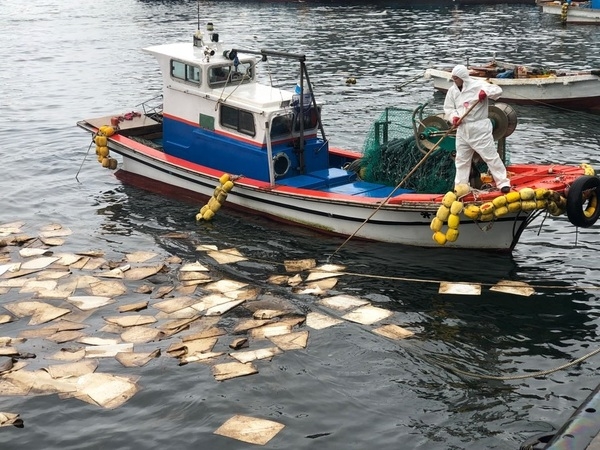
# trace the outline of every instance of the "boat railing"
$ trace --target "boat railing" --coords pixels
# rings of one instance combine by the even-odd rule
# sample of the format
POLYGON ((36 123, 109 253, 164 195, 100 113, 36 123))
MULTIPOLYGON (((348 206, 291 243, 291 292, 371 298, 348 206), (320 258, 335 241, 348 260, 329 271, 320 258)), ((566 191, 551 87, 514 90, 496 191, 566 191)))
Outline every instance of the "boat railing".
POLYGON ((162 93, 150 99, 145 101, 139 105, 137 105, 143 107, 144 115, 158 122, 162 123, 163 119, 163 98, 162 93))

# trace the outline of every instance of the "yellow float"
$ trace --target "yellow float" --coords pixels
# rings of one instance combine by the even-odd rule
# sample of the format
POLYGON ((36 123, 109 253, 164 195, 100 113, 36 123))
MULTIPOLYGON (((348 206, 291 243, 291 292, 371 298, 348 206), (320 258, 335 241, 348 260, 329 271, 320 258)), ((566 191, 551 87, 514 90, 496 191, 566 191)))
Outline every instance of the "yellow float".
POLYGON ((234 183, 230 174, 224 173, 219 179, 220 185, 216 187, 212 195, 207 204, 202 207, 196 217, 197 222, 201 220, 210 221, 214 217, 216 212, 221 208, 226 199, 228 194, 234 186, 234 183))
MULTIPOLYGON (((519 191, 512 191, 506 194, 497 196, 492 200, 479 204, 475 203, 465 204, 457 199, 461 198, 456 187, 454 192, 450 191, 445 194, 435 216, 430 223, 430 229, 434 232, 432 239, 440 245, 456 241, 459 235, 460 214, 476 222, 488 222, 501 217, 509 213, 518 213, 519 211, 530 212, 537 209, 546 211, 554 217, 565 213, 567 206, 567 199, 559 194, 550 190, 542 188, 535 189, 529 188, 524 188, 519 191), (447 231, 442 231, 443 226, 447 224, 447 231)), ((582 211, 582 215, 589 218, 600 212, 598 208, 600 203, 598 196, 594 195, 588 201, 586 208, 582 211)), ((460 192, 465 196, 468 191, 468 185, 466 189, 461 187, 460 192)), ((594 171, 591 167, 587 168, 582 164, 582 169, 594 171)))

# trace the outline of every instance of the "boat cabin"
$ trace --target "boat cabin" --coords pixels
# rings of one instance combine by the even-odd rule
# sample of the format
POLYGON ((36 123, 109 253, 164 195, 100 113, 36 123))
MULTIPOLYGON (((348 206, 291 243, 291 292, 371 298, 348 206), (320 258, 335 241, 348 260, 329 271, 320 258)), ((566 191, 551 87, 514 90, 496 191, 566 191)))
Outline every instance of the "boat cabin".
POLYGON ((310 84, 302 55, 263 51, 255 52, 224 48, 210 23, 205 32, 196 31, 192 43, 181 43, 149 47, 143 50, 155 57, 160 65, 163 81, 163 147, 167 154, 195 163, 231 173, 273 183, 282 179, 325 169, 329 167, 327 141, 316 134, 322 129, 319 109, 310 90, 310 84), (257 80, 257 65, 265 63, 270 56, 296 58, 302 66, 298 93, 261 83, 257 80))

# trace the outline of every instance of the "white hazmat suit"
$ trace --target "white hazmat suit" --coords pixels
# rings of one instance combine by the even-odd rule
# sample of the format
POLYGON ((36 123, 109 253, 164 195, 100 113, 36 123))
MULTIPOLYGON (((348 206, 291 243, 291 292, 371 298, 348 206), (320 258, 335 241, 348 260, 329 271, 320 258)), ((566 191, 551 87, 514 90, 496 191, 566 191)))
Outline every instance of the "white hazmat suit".
POLYGON ((458 118, 462 118, 470 107, 478 100, 480 101, 460 123, 457 129, 456 140, 456 152, 455 165, 456 169, 455 186, 462 184, 468 184, 472 160, 474 152, 478 153, 482 160, 486 163, 498 189, 511 187, 507 174, 506 169, 499 155, 492 135, 493 127, 488 117, 488 97, 496 101, 502 95, 502 89, 496 85, 471 78, 468 69, 463 65, 457 65, 452 72, 452 76, 462 79, 462 90, 455 83, 450 87, 445 98, 444 107, 445 119, 452 123, 458 118), (480 90, 485 92, 485 98, 480 100, 480 90))

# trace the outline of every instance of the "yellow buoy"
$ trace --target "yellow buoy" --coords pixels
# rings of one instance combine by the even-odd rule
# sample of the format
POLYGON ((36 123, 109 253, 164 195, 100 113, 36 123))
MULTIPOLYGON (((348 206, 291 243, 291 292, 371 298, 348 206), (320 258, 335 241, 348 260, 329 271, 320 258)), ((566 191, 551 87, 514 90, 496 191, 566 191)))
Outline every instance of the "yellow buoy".
POLYGON ((115 134, 115 128, 111 126, 107 125, 104 125, 99 128, 99 133, 105 136, 109 137, 115 134))
POLYGON ((453 214, 457 215, 461 213, 463 209, 464 205, 462 202, 458 201, 454 201, 450 207, 450 211, 452 215, 453 214))
POLYGON ((448 208, 450 208, 452 204, 452 203, 456 201, 457 197, 455 193, 451 191, 448 191, 444 196, 442 200, 442 205, 443 205, 448 208))
POLYGON ((102 163, 102 167, 108 168, 110 163, 109 164, 109 159, 107 157, 103 157, 101 163, 102 163))
POLYGON ((584 211, 584 215, 589 218, 593 216, 596 211, 598 204, 598 199, 597 195, 593 194, 590 198, 588 202, 588 204, 585 210, 584 211))
POLYGON ((222 204, 226 201, 228 195, 226 192, 222 191, 222 193, 221 191, 217 197, 217 201, 222 204))
POLYGON ((595 171, 591 165, 586 163, 582 163, 581 166, 584 170, 584 174, 589 176, 593 176, 595 175, 595 171))
POLYGON ((522 209, 522 202, 518 201, 519 202, 513 202, 507 203, 507 205, 506 206, 509 212, 517 212, 522 209))
POLYGON ((482 215, 486 215, 493 214, 494 208, 495 208, 492 202, 486 202, 480 206, 480 210, 482 215))
POLYGON ((101 146, 97 148, 97 151, 98 155, 104 158, 104 157, 108 157, 109 153, 109 148, 105 146, 101 146))
POLYGON ((210 220, 214 217, 215 213, 210 209, 208 209, 202 216, 203 220, 209 221, 210 220))
POLYGON ((454 192, 458 198, 462 197, 466 195, 470 192, 470 186, 467 184, 462 183, 464 184, 459 184, 454 188, 454 192))
POLYGON ((532 200, 536 198, 536 195, 534 190, 530 188, 524 188, 519 191, 519 192, 521 199, 527 201, 532 200))
POLYGON ((547 207, 548 203, 549 202, 545 199, 539 199, 535 201, 536 205, 536 209, 544 209, 547 207))
POLYGON ((495 208, 500 208, 505 206, 507 202, 506 196, 502 195, 493 199, 492 202, 495 208))
POLYGON ((447 241, 450 242, 455 242, 457 239, 459 235, 459 231, 456 229, 451 228, 449 229, 448 229, 445 235, 447 241))
POLYGON ((535 189, 535 198, 539 200, 540 199, 546 199, 550 194, 550 190, 549 190, 545 188, 539 188, 535 189))
POLYGON ((464 208, 463 209, 462 213, 467 217, 474 220, 478 218, 481 213, 479 206, 472 204, 468 205, 464 208))
POLYGON ((452 229, 458 229, 458 228, 460 224, 460 219, 458 215, 454 214, 450 214, 448 218, 448 227, 452 229))
POLYGON ((511 203, 516 202, 521 200, 521 197, 519 193, 520 192, 512 191, 506 194, 505 195, 505 196, 507 203, 511 203))
POLYGON ((505 206, 501 206, 503 207, 497 208, 494 210, 494 214, 496 217, 500 217, 507 214, 508 212, 508 208, 505 206))
POLYGON ((482 214, 479 218, 480 221, 485 222, 492 221, 494 218, 495 217, 493 211, 492 213, 486 214, 482 214))
POLYGON ((434 217, 430 225, 430 229, 435 232, 440 231, 444 223, 443 221, 436 217, 434 217))
POLYGON ((521 202, 521 206, 523 211, 532 211, 536 209, 537 209, 537 202, 534 200, 526 200, 528 201, 523 201, 521 202))
POLYGON ((444 222, 447 220, 450 213, 450 209, 444 205, 440 205, 436 214, 437 218, 444 222))
POLYGON ((439 245, 443 245, 446 243, 447 239, 445 234, 440 231, 438 231, 433 234, 433 240, 439 244, 439 245))
POLYGON ((216 187, 207 204, 202 207, 196 217, 197 220, 211 220, 214 216, 216 212, 220 209, 227 198, 228 194, 227 193, 233 188, 234 184, 229 174, 225 173, 218 179, 221 185, 216 187))
POLYGON ((95 144, 99 147, 107 146, 108 139, 107 138, 105 135, 96 135, 94 139, 95 144))

